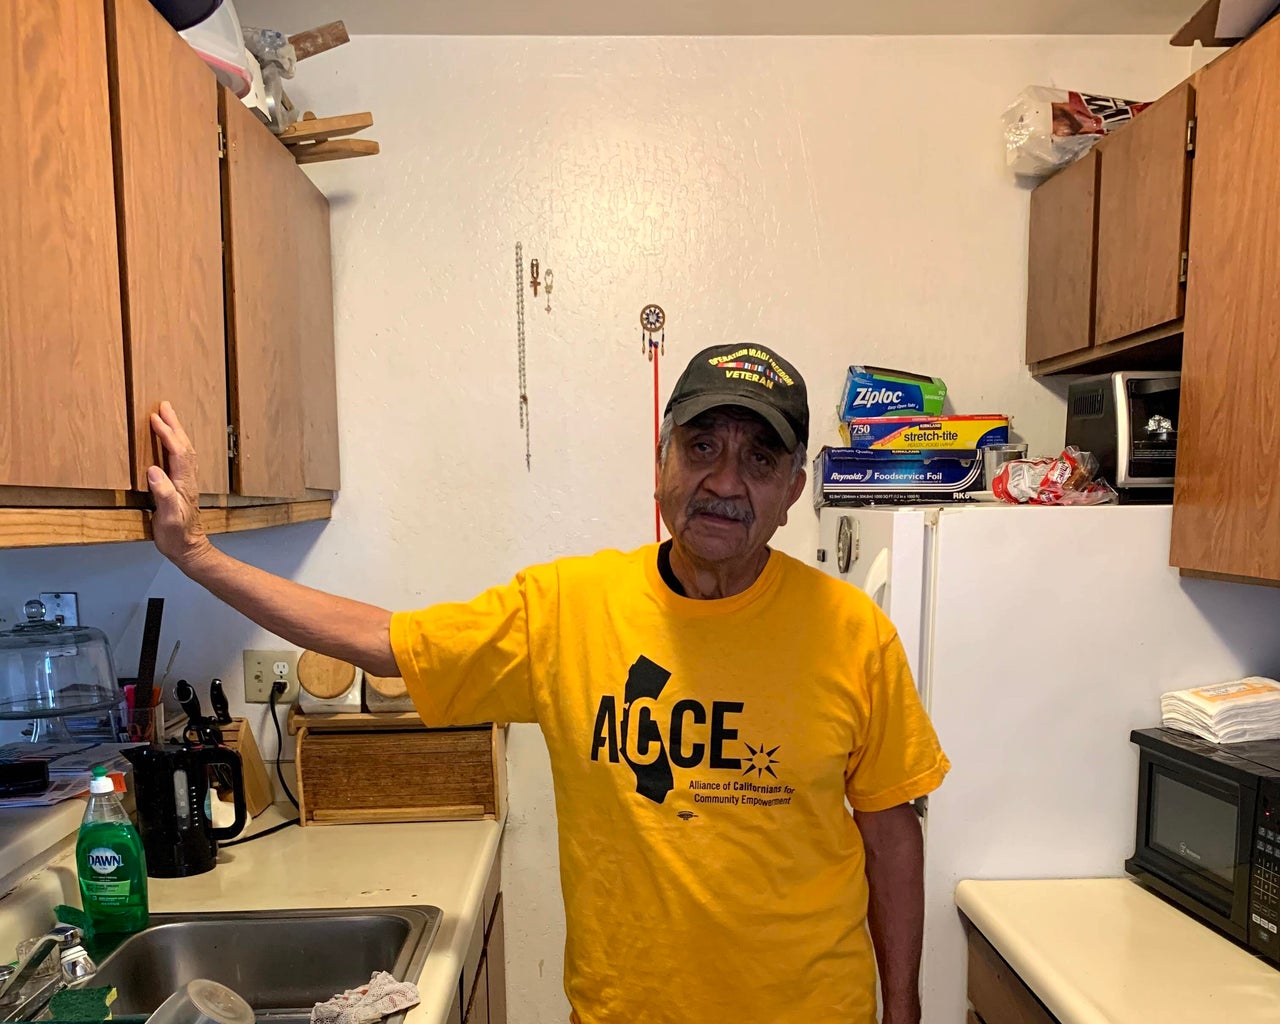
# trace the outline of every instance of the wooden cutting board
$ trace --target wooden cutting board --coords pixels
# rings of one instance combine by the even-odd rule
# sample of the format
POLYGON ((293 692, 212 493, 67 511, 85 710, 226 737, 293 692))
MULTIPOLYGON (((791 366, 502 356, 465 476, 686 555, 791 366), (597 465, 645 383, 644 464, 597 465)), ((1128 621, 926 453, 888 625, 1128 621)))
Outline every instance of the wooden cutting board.
POLYGON ((350 664, 312 651, 304 651, 299 658, 297 666, 297 675, 300 686, 314 697, 321 699, 329 699, 337 697, 346 692, 354 682, 356 677, 356 668, 350 664))

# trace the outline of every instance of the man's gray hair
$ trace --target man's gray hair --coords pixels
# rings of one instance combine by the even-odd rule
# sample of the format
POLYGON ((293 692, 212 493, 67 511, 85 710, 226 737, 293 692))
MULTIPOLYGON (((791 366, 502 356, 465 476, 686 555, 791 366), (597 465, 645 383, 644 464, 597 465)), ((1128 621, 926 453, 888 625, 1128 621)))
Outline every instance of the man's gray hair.
MULTIPOLYGON (((664 465, 667 457, 674 428, 673 414, 667 413, 660 426, 658 460, 660 466, 664 465)), ((805 444, 798 444, 792 453, 793 462, 791 476, 793 480, 807 466, 807 453, 805 444)))

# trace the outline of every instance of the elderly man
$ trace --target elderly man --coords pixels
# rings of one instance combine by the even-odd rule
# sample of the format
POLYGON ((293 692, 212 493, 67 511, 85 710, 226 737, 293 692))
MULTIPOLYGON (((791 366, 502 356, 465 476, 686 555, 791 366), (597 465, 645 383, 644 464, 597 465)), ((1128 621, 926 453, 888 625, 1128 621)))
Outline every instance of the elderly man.
POLYGON ((895 629, 861 592, 767 547, 804 489, 808 410, 804 381, 788 362, 765 347, 744 345, 710 348, 695 356, 673 389, 661 435, 657 499, 672 540, 629 552, 607 551, 533 567, 471 601, 400 614, 324 594, 237 562, 210 545, 199 524, 194 451, 167 403, 152 421, 168 458, 169 474, 152 467, 156 543, 187 575, 270 631, 298 645, 353 662, 381 675, 402 674, 424 721, 437 725, 498 721, 539 723, 551 753, 567 925, 565 987, 577 1024, 869 1024, 876 1019, 875 976, 878 961, 886 1024, 917 1024, 922 912, 922 835, 910 802, 938 787, 949 766, 918 700, 895 629))

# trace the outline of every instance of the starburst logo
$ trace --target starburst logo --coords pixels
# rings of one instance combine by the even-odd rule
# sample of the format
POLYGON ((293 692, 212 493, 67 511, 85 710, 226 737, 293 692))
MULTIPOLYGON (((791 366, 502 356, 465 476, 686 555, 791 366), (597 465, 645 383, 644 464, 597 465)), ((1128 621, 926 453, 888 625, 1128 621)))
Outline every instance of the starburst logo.
POLYGON ((774 757, 780 745, 774 747, 766 751, 763 743, 757 747, 744 743, 751 756, 746 762, 746 768, 742 775, 748 776, 754 771, 759 779, 765 771, 773 777, 778 778, 772 766, 781 762, 774 757))

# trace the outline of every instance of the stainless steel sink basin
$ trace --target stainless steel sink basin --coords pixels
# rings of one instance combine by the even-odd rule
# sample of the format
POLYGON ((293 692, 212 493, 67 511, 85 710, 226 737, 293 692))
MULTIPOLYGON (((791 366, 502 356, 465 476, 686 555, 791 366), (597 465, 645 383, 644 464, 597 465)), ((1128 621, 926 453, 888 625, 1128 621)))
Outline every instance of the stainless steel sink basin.
MULTIPOLYGON (((374 971, 387 971, 400 980, 416 981, 440 924, 441 912, 435 907, 399 906, 374 908, 163 915, 152 915, 149 928, 126 939, 105 957, 99 954, 99 971, 89 984, 115 986, 118 996, 112 1008, 114 1018, 151 1014, 175 989, 196 978, 214 979, 237 992, 253 1007, 259 1020, 276 1021, 308 1017, 313 1004, 367 982, 374 971)), ((403 1014, 389 1019, 398 1024, 403 1014)))

